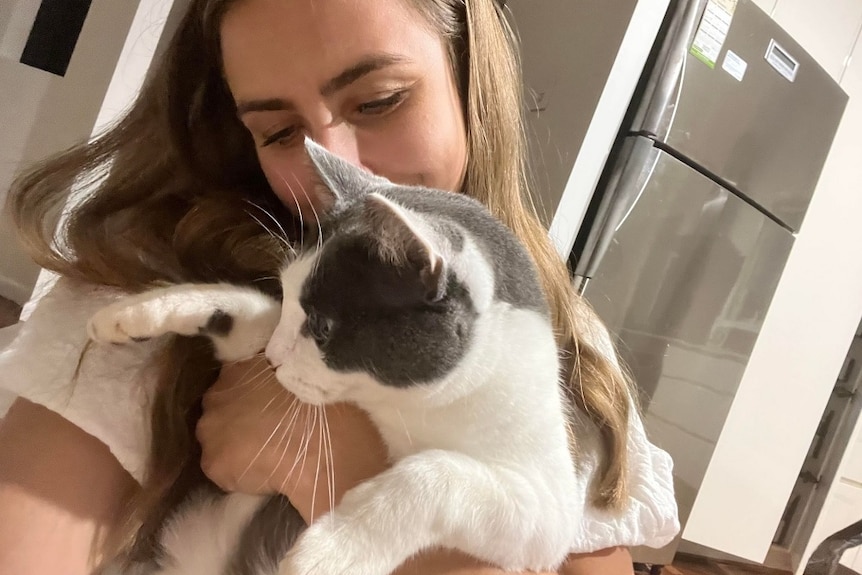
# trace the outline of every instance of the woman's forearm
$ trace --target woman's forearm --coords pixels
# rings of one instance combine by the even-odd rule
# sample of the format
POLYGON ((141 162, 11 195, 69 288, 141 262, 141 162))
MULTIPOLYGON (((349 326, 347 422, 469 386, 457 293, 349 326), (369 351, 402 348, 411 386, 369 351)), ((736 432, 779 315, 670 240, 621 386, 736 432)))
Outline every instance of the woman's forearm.
POLYGON ((101 442, 46 408, 19 399, 0 423, 0 548, 0 575, 54 575, 58 573, 84 575, 90 573, 95 562, 100 559, 100 544, 113 524, 118 510, 137 485, 101 442))

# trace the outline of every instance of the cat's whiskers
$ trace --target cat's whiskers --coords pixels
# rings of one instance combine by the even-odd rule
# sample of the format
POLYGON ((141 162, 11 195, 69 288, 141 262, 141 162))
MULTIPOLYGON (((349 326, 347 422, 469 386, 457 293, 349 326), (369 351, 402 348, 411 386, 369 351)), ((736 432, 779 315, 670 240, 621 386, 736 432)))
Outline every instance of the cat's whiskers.
MULTIPOLYGON (((277 227, 281 234, 280 238, 273 234, 277 239, 281 239, 285 246, 291 251, 292 255, 296 256, 296 251, 292 244, 289 242, 288 235, 282 224, 272 213, 253 201, 245 198, 245 201, 255 207, 268 217, 277 227)), ((264 228, 271 232, 268 226, 264 226, 264 228)), ((256 218, 255 219, 263 226, 262 222, 256 218)))
POLYGON ((254 214, 250 211, 246 209, 246 214, 250 217, 272 238, 276 240, 285 251, 282 253, 293 253, 295 256, 295 250, 287 239, 277 234, 265 224, 254 214))
POLYGON ((299 471, 297 477, 297 484, 304 471, 308 453, 308 448, 317 425, 318 412, 309 405, 308 407, 311 411, 312 418, 310 419, 306 418, 306 430, 304 436, 304 440, 303 449, 301 455, 301 461, 299 471))
POLYGON ((396 408, 396 412, 402 425, 409 444, 412 448, 413 444, 411 435, 402 414, 401 410, 396 408))
MULTIPOLYGON (((286 411, 290 413, 291 417, 287 424, 276 448, 279 449, 283 446, 278 462, 274 466, 266 482, 272 479, 273 475, 281 468, 288 450, 294 437, 293 431, 296 426, 297 419, 301 411, 302 407, 298 399, 294 396, 286 411)), ((286 480, 281 483, 282 488, 286 480)))
MULTIPOLYGON (((236 385, 225 389, 217 389, 207 392, 213 395, 227 393, 233 393, 242 389, 245 393, 234 400, 238 400, 261 388, 266 382, 268 375, 272 373, 272 368, 264 361, 259 361, 261 364, 261 369, 252 375, 246 375, 246 378, 236 385)), ((262 359, 262 354, 258 354, 257 358, 262 359)))
POLYGON ((314 513, 316 500, 316 496, 320 477, 321 459, 324 449, 323 408, 321 405, 315 405, 315 422, 320 414, 321 425, 318 434, 318 441, 317 460, 315 469, 314 484, 312 493, 311 516, 314 517, 314 513))
POLYGON ((329 500, 329 509, 332 510, 335 506, 335 480, 334 475, 335 469, 330 430, 328 420, 327 410, 324 406, 322 410, 323 422, 323 429, 325 436, 324 448, 326 452, 326 458, 325 458, 327 477, 327 484, 329 500))
MULTIPOLYGON (((280 487, 279 491, 283 491, 288 479, 292 476, 297 465, 301 463, 300 474, 304 468, 304 464, 310 439, 309 426, 311 422, 306 414, 305 421, 305 429, 300 437, 302 442, 292 465, 285 477, 280 487)), ((299 402, 299 410, 305 410, 310 407, 307 403, 299 402)), ((298 484, 299 476, 297 476, 295 484, 298 484)))
MULTIPOLYGON (((291 197, 293 200, 296 207, 297 214, 300 221, 300 239, 299 254, 302 255, 304 251, 304 240, 305 226, 301 209, 292 186, 287 181, 281 172, 276 171, 277 174, 287 188, 291 197)), ((297 177, 293 174, 295 179, 297 177)))
MULTIPOLYGON (((250 470, 264 451, 280 428, 287 416, 286 412, 282 416, 278 423, 258 451, 238 478, 241 481, 250 470)), ((273 399, 267 404, 267 408, 276 398, 280 397, 284 400, 284 396, 274 395, 273 399)), ((266 407, 262 410, 265 411, 266 407)))
MULTIPOLYGON (((318 252, 322 246, 323 240, 323 233, 319 215, 314 207, 314 203, 309 196, 303 184, 294 173, 294 178, 310 207, 314 216, 318 231, 316 245, 318 252)), ((315 261, 311 274, 315 274, 317 270, 319 259, 315 261)))

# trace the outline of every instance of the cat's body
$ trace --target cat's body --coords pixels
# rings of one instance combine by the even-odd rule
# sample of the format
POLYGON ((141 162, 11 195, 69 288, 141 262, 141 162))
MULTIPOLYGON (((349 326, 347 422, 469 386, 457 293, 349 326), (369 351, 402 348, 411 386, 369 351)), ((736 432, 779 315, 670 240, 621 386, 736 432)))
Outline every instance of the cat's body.
MULTIPOLYGON (((392 468, 348 491, 336 508, 307 527, 278 566, 279 575, 348 573, 386 575, 416 552, 438 546, 453 548, 507 569, 555 570, 568 553, 581 512, 566 428, 566 406, 558 381, 559 362, 549 315, 533 263, 513 235, 474 201, 456 194, 399 186, 359 173, 311 144, 308 151, 327 187, 339 198, 325 223, 323 246, 286 266, 282 273, 283 303, 235 286, 174 286, 119 302, 94 316, 90 329, 95 340, 118 342, 168 333, 210 335, 220 360, 233 360, 253 355, 267 338, 266 353, 279 381, 306 403, 353 402, 369 414, 388 447, 392 468)), ((166 554, 162 575, 267 572, 266 561, 253 561, 248 569, 236 566, 255 554, 252 532, 264 522, 285 520, 283 499, 231 495, 180 510, 162 540, 166 554), (244 536, 249 548, 237 544, 244 536)), ((268 553, 279 555, 292 543, 286 540, 282 549, 276 543, 268 553)), ((282 528, 288 540, 300 531, 282 528)))

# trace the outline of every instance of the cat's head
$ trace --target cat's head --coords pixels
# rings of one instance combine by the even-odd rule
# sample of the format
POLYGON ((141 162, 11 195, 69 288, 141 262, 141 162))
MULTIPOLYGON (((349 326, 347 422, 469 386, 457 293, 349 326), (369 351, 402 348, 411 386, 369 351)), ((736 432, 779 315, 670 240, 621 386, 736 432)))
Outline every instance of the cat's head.
POLYGON ((467 222, 479 221, 483 226, 499 226, 477 202, 454 193, 397 185, 357 168, 310 141, 306 143, 309 155, 330 198, 328 214, 321 219, 325 240, 319 249, 306 253, 282 271, 283 305, 281 321, 265 352, 280 382, 306 402, 319 403, 373 397, 375 388, 389 390, 437 384, 458 367, 472 347, 476 322, 495 300, 495 270, 467 222))

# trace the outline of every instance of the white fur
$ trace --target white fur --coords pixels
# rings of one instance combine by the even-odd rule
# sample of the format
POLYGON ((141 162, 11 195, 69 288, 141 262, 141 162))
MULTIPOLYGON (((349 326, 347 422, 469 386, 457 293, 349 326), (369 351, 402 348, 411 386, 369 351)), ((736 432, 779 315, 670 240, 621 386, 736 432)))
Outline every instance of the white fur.
POLYGON ((88 322, 88 334, 94 341, 102 343, 127 343, 135 339, 146 339, 169 333, 184 335, 198 335, 216 309, 221 310, 234 318, 234 327, 227 336, 212 336, 218 358, 224 361, 233 361, 248 358, 264 349, 279 319, 281 306, 271 298, 253 289, 225 284, 185 284, 156 289, 122 299, 98 311, 88 322))
MULTIPOLYGON (((280 568, 280 575, 355 573, 363 575, 386 575, 415 553, 437 545, 454 548, 507 569, 555 569, 568 554, 582 510, 582 500, 571 490, 576 480, 565 427, 564 404, 558 382, 557 350, 548 320, 531 311, 516 309, 505 303, 489 303, 474 328, 473 345, 457 369, 440 382, 404 389, 384 386, 363 373, 336 373, 327 368, 313 340, 299 334, 305 315, 297 302, 286 295, 298 293, 314 263, 314 256, 288 268, 282 274, 285 297, 281 321, 267 348, 267 357, 277 368, 276 377, 302 400, 315 404, 353 401, 370 415, 382 434, 394 464, 391 469, 351 490, 331 513, 314 523, 301 537, 280 568)), ((494 293, 481 266, 488 267, 474 247, 465 249, 455 270, 482 270, 460 278, 478 287, 477 294, 494 293)))
POLYGON ((159 571, 159 575, 218 575, 223 573, 233 554, 244 529, 255 512, 266 499, 262 496, 256 496, 236 493, 224 498, 201 497, 192 498, 176 516, 172 519, 162 535, 161 542, 164 548, 166 557, 172 560, 159 571))

